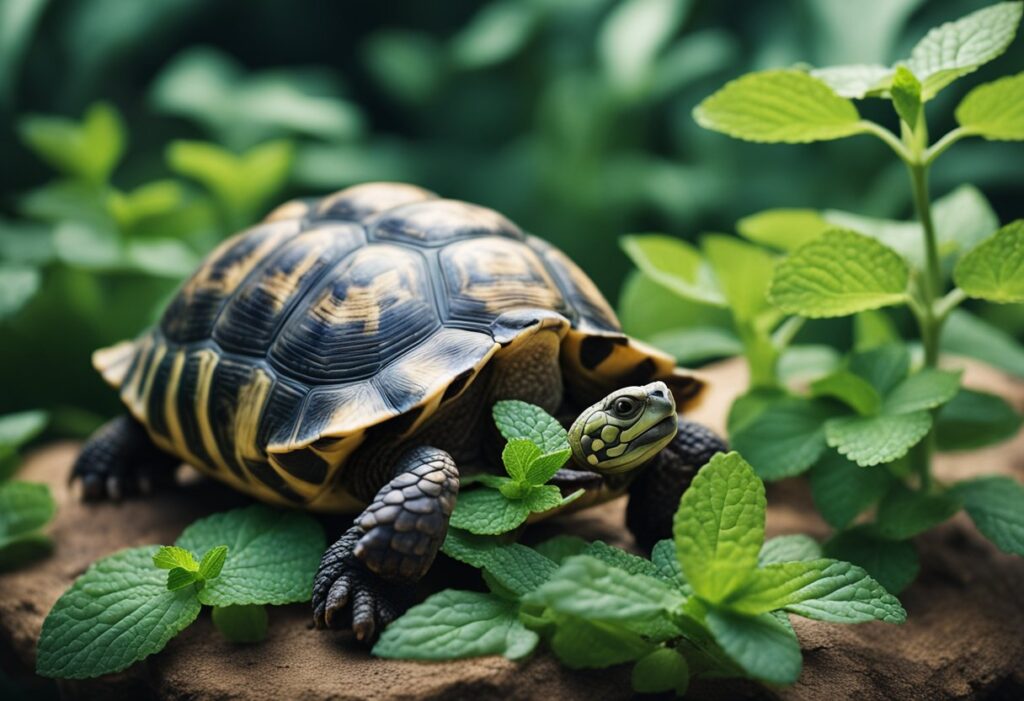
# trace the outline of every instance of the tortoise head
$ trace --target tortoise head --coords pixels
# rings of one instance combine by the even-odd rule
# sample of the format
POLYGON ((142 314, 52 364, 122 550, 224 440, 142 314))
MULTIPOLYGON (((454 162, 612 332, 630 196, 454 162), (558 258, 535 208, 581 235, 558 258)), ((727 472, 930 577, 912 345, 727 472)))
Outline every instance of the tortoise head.
POLYGON ((621 473, 635 469, 651 459, 672 440, 678 430, 674 398, 665 383, 658 381, 646 385, 626 387, 615 391, 582 412, 570 428, 568 435, 574 461, 581 467, 601 473, 621 473))

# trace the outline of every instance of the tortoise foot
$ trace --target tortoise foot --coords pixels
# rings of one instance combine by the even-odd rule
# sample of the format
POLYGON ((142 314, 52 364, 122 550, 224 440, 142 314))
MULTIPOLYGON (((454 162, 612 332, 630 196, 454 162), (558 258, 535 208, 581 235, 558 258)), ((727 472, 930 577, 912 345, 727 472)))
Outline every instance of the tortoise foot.
POLYGON ((130 417, 122 416, 112 420, 97 430, 85 445, 74 464, 70 476, 70 481, 81 480, 83 499, 87 501, 120 500, 127 497, 150 494, 160 488, 174 484, 174 467, 179 463, 177 459, 159 450, 150 440, 144 429, 130 417))

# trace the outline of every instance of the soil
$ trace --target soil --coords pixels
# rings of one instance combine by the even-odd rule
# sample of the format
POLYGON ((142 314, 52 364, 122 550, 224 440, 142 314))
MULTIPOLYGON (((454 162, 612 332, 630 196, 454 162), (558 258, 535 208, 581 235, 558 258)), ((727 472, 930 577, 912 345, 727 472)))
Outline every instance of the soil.
MULTIPOLYGON (((778 690, 744 682, 702 681, 691 687, 691 698, 732 699, 998 699, 1024 699, 1024 559, 1002 554, 976 533, 963 514, 916 540, 922 563, 921 576, 901 597, 910 617, 900 628, 882 624, 838 626, 793 618, 804 650, 804 670, 796 685, 778 690)), ((251 699, 491 699, 629 699, 629 667, 574 672, 563 669, 548 654, 537 654, 520 664, 498 657, 430 664, 373 659, 345 634, 312 631, 307 605, 272 608, 270 634, 264 643, 246 646, 227 643, 213 628, 207 613, 158 654, 120 674, 98 680, 61 683, 60 692, 67 698, 251 699)), ((43 693, 47 687, 31 676, 39 629, 53 602, 91 562, 124 547, 172 542, 184 526, 203 515, 245 503, 245 499, 221 486, 192 479, 182 488, 141 501, 84 506, 66 485, 66 476, 78 446, 63 443, 38 450, 27 462, 19 477, 50 484, 60 509, 50 529, 57 546, 52 556, 16 572, 0 575, 0 664, 7 675, 43 693)), ((769 486, 768 536, 801 531, 822 538, 829 530, 814 513, 803 482, 793 480, 769 486)), ((1002 472, 1024 480, 1024 433, 998 447, 941 458, 936 471, 947 479, 1002 472)), ((631 548, 632 544, 623 525, 624 501, 531 527, 530 540, 565 531, 631 548)), ((707 371, 716 391, 694 417, 720 429, 733 394, 746 383, 742 366, 730 361, 707 371)), ((1024 410, 1024 385, 990 369, 970 363, 965 382, 972 387, 1000 392, 1024 410)), ((470 586, 472 571, 441 557, 422 587, 425 593, 447 586, 470 586)), ((330 537, 341 531, 341 522, 328 524, 330 537)))

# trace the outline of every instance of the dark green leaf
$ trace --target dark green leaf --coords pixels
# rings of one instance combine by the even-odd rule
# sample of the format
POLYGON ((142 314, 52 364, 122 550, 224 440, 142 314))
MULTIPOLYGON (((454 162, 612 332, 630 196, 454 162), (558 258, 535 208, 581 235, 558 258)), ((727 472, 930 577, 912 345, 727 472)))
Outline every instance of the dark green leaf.
POLYGON ((914 536, 939 524, 954 515, 960 508, 959 502, 955 499, 942 495, 923 494, 912 490, 899 483, 894 485, 880 503, 876 517, 875 531, 883 537, 895 540, 903 540, 914 536))
POLYGON ((776 684, 790 684, 797 680, 802 666, 802 657, 799 643, 792 631, 772 615, 768 614, 752 617, 721 610, 713 609, 707 613, 707 627, 722 650, 751 677, 776 684))
POLYGON ((812 496, 819 513, 834 528, 841 529, 850 524, 858 515, 885 495, 893 481, 891 474, 883 466, 863 468, 834 451, 827 451, 810 472, 810 481, 812 496))
POLYGON ((800 474, 816 462, 826 449, 825 423, 829 416, 835 413, 826 405, 820 402, 788 397, 761 405, 761 411, 757 417, 747 421, 738 429, 732 431, 730 437, 732 444, 751 464, 763 479, 773 480, 800 474))
POLYGON ((660 648, 638 660, 632 671, 631 682, 633 690, 639 693, 656 693, 674 691, 676 695, 680 696, 684 695, 689 683, 689 668, 685 658, 678 652, 669 648, 660 648))
POLYGON ((234 605, 225 607, 215 606, 212 611, 212 619, 215 626, 227 640, 236 643, 253 643, 262 641, 266 637, 268 626, 268 616, 264 605, 234 605))
POLYGON ((824 551, 826 556, 850 562, 863 568, 890 593, 897 594, 907 587, 916 577, 919 569, 918 555, 911 542, 880 538, 872 533, 872 527, 860 526, 850 530, 839 533, 825 544, 824 551))
POLYGON ((1001 476, 993 476, 958 483, 953 488, 952 495, 961 501, 977 527, 984 535, 1003 551, 1024 556, 1024 486, 1012 478, 1001 476))
POLYGON ((946 451, 969 450, 1001 442, 1014 436, 1024 420, 1003 398, 993 394, 967 389, 960 389, 956 396, 941 408, 936 419, 936 437, 939 450, 946 451))

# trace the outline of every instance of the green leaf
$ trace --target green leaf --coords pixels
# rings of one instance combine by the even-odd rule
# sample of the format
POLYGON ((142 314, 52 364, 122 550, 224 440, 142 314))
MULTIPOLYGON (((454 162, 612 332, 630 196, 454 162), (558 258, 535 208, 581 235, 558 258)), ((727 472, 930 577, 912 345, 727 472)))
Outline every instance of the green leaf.
POLYGON ((884 310, 868 310, 856 314, 854 318, 854 351, 867 351, 890 343, 899 342, 900 334, 890 316, 884 310))
POLYGON ((560 450, 535 457, 528 467, 525 474, 525 482, 535 486, 544 485, 567 461, 571 455, 571 449, 567 447, 560 450))
POLYGON ((201 561, 198 570, 199 576, 204 580, 211 580, 217 578, 220 574, 222 570, 228 554, 228 546, 222 545, 213 548, 206 552, 201 561))
POLYGON ((919 570, 918 554, 910 541, 897 541, 880 538, 871 533, 871 527, 861 526, 838 534, 825 545, 825 554, 829 557, 850 562, 863 568, 890 593, 897 594, 909 585, 916 577, 919 570))
POLYGON ((46 485, 28 482, 14 481, 0 484, 0 547, 4 547, 9 542, 17 537, 39 529, 52 519, 56 510, 56 505, 46 485))
POLYGON ((167 591, 164 572, 152 567, 152 558, 158 548, 149 546, 125 550, 97 561, 58 600, 44 621, 38 647, 36 672, 44 676, 63 678, 86 678, 117 672, 161 650, 168 641, 193 622, 200 612, 201 606, 194 589, 188 588, 173 592, 167 591))
POLYGON ((525 628, 517 618, 517 605, 490 594, 447 589, 434 595, 409 610, 385 629, 373 649, 374 656, 389 658, 427 660, 446 660, 497 654, 513 659, 523 658, 535 648, 539 639, 536 633, 525 628))
POLYGON ((525 521, 530 512, 529 507, 523 499, 509 499, 498 490, 487 488, 469 490, 460 494, 450 520, 451 526, 482 535, 494 535, 504 533, 515 529, 525 521))
POLYGON ((821 216, 817 211, 809 209, 770 209, 745 217, 737 222, 737 231, 746 238, 756 243, 786 251, 793 251, 805 244, 820 238, 832 225, 821 216))
POLYGON ((587 545, 580 554, 587 555, 602 561, 606 564, 624 571, 630 574, 640 574, 652 577, 659 577, 659 571, 655 564, 651 561, 607 544, 602 541, 595 541, 587 545))
POLYGON ((1024 555, 1024 486, 1012 478, 1001 476, 991 476, 958 483, 952 488, 952 495, 963 503, 965 509, 981 533, 1003 551, 1011 554, 1024 555))
POLYGON ((776 684, 792 684, 800 674, 802 663, 800 645, 792 630, 770 614, 751 617, 722 610, 713 609, 707 613, 707 627, 722 650, 751 677, 776 684))
POLYGON ((769 308, 767 294, 776 257, 766 251, 734 237, 719 235, 708 235, 701 238, 701 246, 712 268, 735 318, 740 322, 752 320, 769 308))
POLYGON ((828 232, 819 239, 801 247, 777 266, 770 292, 773 302, 785 311, 813 318, 842 316, 904 302, 909 278, 909 269, 899 254, 875 240, 850 230, 837 229, 828 232))
POLYGON ((645 640, 638 634, 606 622, 589 620, 570 616, 558 616, 556 630, 550 641, 551 650, 565 666, 573 669, 602 668, 639 659, 654 650, 656 646, 645 640))
POLYGON ((747 74, 729 83, 699 104, 694 111, 694 119, 703 127, 749 141, 801 143, 847 137, 864 131, 860 117, 853 103, 837 94, 822 81, 800 70, 771 70, 747 74))
POLYGON ((608 15, 598 33, 597 42, 598 55, 611 84, 620 90, 631 92, 643 86, 650 78, 657 54, 662 50, 679 26, 688 8, 688 3, 671 0, 627 0, 616 5, 608 15))
POLYGON ((827 448, 824 425, 827 418, 833 413, 823 403, 787 397, 768 403, 759 415, 743 424, 740 428, 731 431, 730 437, 732 444, 741 455, 746 456, 760 477, 767 480, 775 480, 800 474, 813 465, 827 448))
POLYGON ((50 554, 54 548, 53 543, 49 536, 39 532, 29 532, 7 539, 4 544, 0 546, 0 573, 10 570, 19 568, 27 564, 50 554))
POLYGON ((648 343, 675 357, 676 361, 681 364, 702 363, 712 359, 732 357, 743 353, 743 344, 732 330, 711 326, 701 326, 660 332, 646 338, 648 343))
POLYGON ((895 110, 906 125, 912 130, 916 129, 922 106, 921 92, 923 87, 913 73, 904 66, 900 65, 896 69, 890 90, 891 96, 895 110))
POLYGON ((1000 229, 969 252, 960 260, 954 271, 954 281, 968 296, 1000 303, 1015 303, 1024 302, 1024 220, 1016 220, 1000 229))
POLYGON ((450 45, 451 58, 458 66, 468 69, 479 69, 494 65, 510 58, 522 49, 537 27, 540 14, 537 7, 511 2, 497 2, 482 7, 473 17, 452 39, 450 45))
POLYGON ((161 546, 153 558, 153 565, 161 569, 171 570, 177 567, 193 572, 199 572, 199 563, 191 552, 183 548, 174 546, 161 546))
POLYGON ((989 140, 1024 140, 1024 72, 1013 76, 1005 77, 993 82, 981 85, 973 89, 963 100, 956 109, 955 115, 958 122, 967 133, 984 137, 989 140))
POLYGON ((95 184, 102 184, 108 181, 113 170, 123 154, 125 143, 124 127, 119 114, 111 105, 102 102, 93 104, 86 112, 81 123, 58 117, 35 116, 24 118, 19 125, 20 137, 35 153, 59 171, 95 184))
POLYGON ((191 585, 201 580, 197 572, 181 567, 174 567, 168 572, 166 583, 168 591, 176 591, 191 585))
POLYGON ((882 410, 886 414, 904 414, 937 407, 951 400, 957 393, 960 387, 961 371, 945 371, 932 368, 924 368, 901 382, 886 396, 882 410))
POLYGON ((687 581, 677 558, 674 541, 670 539, 664 539, 655 544, 651 556, 651 561, 656 570, 655 576, 671 584, 686 596, 692 595, 692 589, 687 581))
POLYGON ((960 504, 954 499, 944 495, 930 495, 912 490, 897 482, 879 504, 874 531, 882 537, 894 540, 904 540, 930 529, 953 516, 960 508, 960 504))
POLYGON ((472 535, 456 528, 450 528, 442 548, 446 555, 487 572, 502 586, 517 595, 521 596, 535 589, 549 579, 557 568, 556 561, 532 549, 518 543, 504 544, 496 542, 495 539, 472 535))
POLYGON ((530 440, 546 454, 563 450, 568 444, 567 432, 556 419, 537 406, 517 400, 503 400, 495 403, 492 409, 493 418, 499 430, 505 439, 510 441, 518 438, 530 440))
POLYGON ((46 426, 49 417, 46 412, 36 410, 8 414, 0 416, 0 445, 12 448, 17 448, 39 435, 46 426))
POLYGON ((970 450, 1001 442, 1013 437, 1021 427, 1024 418, 1000 396, 962 388, 954 398, 940 409, 936 419, 936 436, 938 449, 942 451, 970 450))
POLYGON ((927 411, 917 411, 912 413, 866 417, 857 416, 832 418, 825 422, 825 434, 828 445, 838 450, 843 455, 864 468, 893 461, 903 456, 927 434, 932 425, 932 418, 927 411))
POLYGON ((17 314, 35 295, 39 290, 42 284, 42 276, 38 270, 31 267, 0 264, 0 322, 17 314))
POLYGON ((325 547, 325 541, 322 529, 315 519, 306 514, 256 505, 217 514, 198 520, 185 529, 175 544, 205 557, 210 550, 226 545, 232 555, 224 563, 219 576, 205 583, 198 595, 202 603, 214 606, 242 604, 280 604, 308 601, 311 595, 313 578, 325 547))
POLYGON ((811 70, 810 75, 820 80, 829 86, 839 95, 846 98, 861 99, 870 96, 877 95, 889 87, 894 71, 890 67, 878 65, 863 64, 826 67, 811 70))
POLYGON ((743 587, 736 591, 727 603, 735 611, 749 615, 756 615, 780 609, 809 618, 836 623, 856 623, 878 620, 891 623, 902 623, 906 618, 906 613, 899 602, 861 568, 846 562, 824 559, 770 564, 755 571, 743 587))
POLYGON ((721 601, 742 584, 756 566, 758 555, 764 540, 765 500, 764 487, 748 463, 736 452, 714 456, 698 473, 684 493, 674 519, 673 533, 678 559, 686 578, 698 595, 712 602, 721 601))
POLYGON ((660 648, 638 660, 631 673, 631 684, 634 691, 638 693, 656 693, 674 691, 677 696, 684 696, 689 683, 689 668, 685 657, 673 649, 667 648, 660 648))
POLYGON ((513 479, 524 483, 528 468, 535 459, 541 456, 541 449, 530 440, 522 437, 508 440, 502 452, 502 461, 509 476, 513 479))
POLYGON ((212 611, 212 620, 215 626, 228 641, 235 643, 252 643, 259 642, 266 638, 268 627, 268 615, 265 607, 261 605, 234 605, 225 607, 215 606, 212 611))
POLYGON ((534 550, 538 553, 557 563, 560 563, 570 556, 579 554, 590 544, 580 536, 562 535, 555 536, 544 541, 535 546, 534 550))
MULTIPOLYGON (((537 513, 542 513, 561 506, 569 501, 564 501, 559 488, 552 485, 533 486, 525 496, 524 501, 530 512, 537 513)), ((570 500, 575 500, 575 497, 570 500)))
POLYGON ((836 370, 840 364, 840 357, 837 351, 831 346, 822 344, 802 344, 788 346, 782 353, 776 365, 776 372, 784 386, 803 385, 836 370))
POLYGON ((883 467, 863 468, 836 452, 827 451, 810 472, 811 493, 817 510, 830 525, 837 529, 845 528, 861 513, 885 495, 893 481, 891 474, 883 467))
POLYGON ((1013 40, 1021 18, 1022 2, 1004 2, 981 9, 953 22, 946 23, 931 30, 912 50, 907 66, 922 83, 922 99, 926 101, 932 98, 944 87, 956 79, 971 72, 1002 54, 1013 40))
POLYGON ((1019 377, 1024 377, 1024 349, 1013 336, 1002 329, 962 309, 954 309, 948 318, 942 332, 941 345, 943 351, 975 358, 1019 377))
POLYGON ((910 366, 910 355, 906 346, 902 343, 893 343, 873 348, 867 351, 855 353, 850 358, 849 367, 851 371, 868 381, 882 396, 886 395, 899 383, 907 377, 910 366))
POLYGON ((778 536, 767 540, 762 547, 758 559, 758 565, 762 567, 769 564, 794 561, 814 560, 822 557, 820 544, 811 537, 803 534, 793 534, 778 536))
POLYGON ((871 415, 877 413, 882 403, 881 397, 871 384, 859 376, 847 370, 838 370, 812 383, 810 388, 812 396, 819 397, 829 396, 840 400, 862 415, 871 415))
POLYGON ((620 238, 620 246, 634 264, 648 277, 664 287, 685 299, 716 306, 726 306, 725 298, 718 286, 710 266, 693 246, 681 240, 662 235, 631 235, 620 238))

